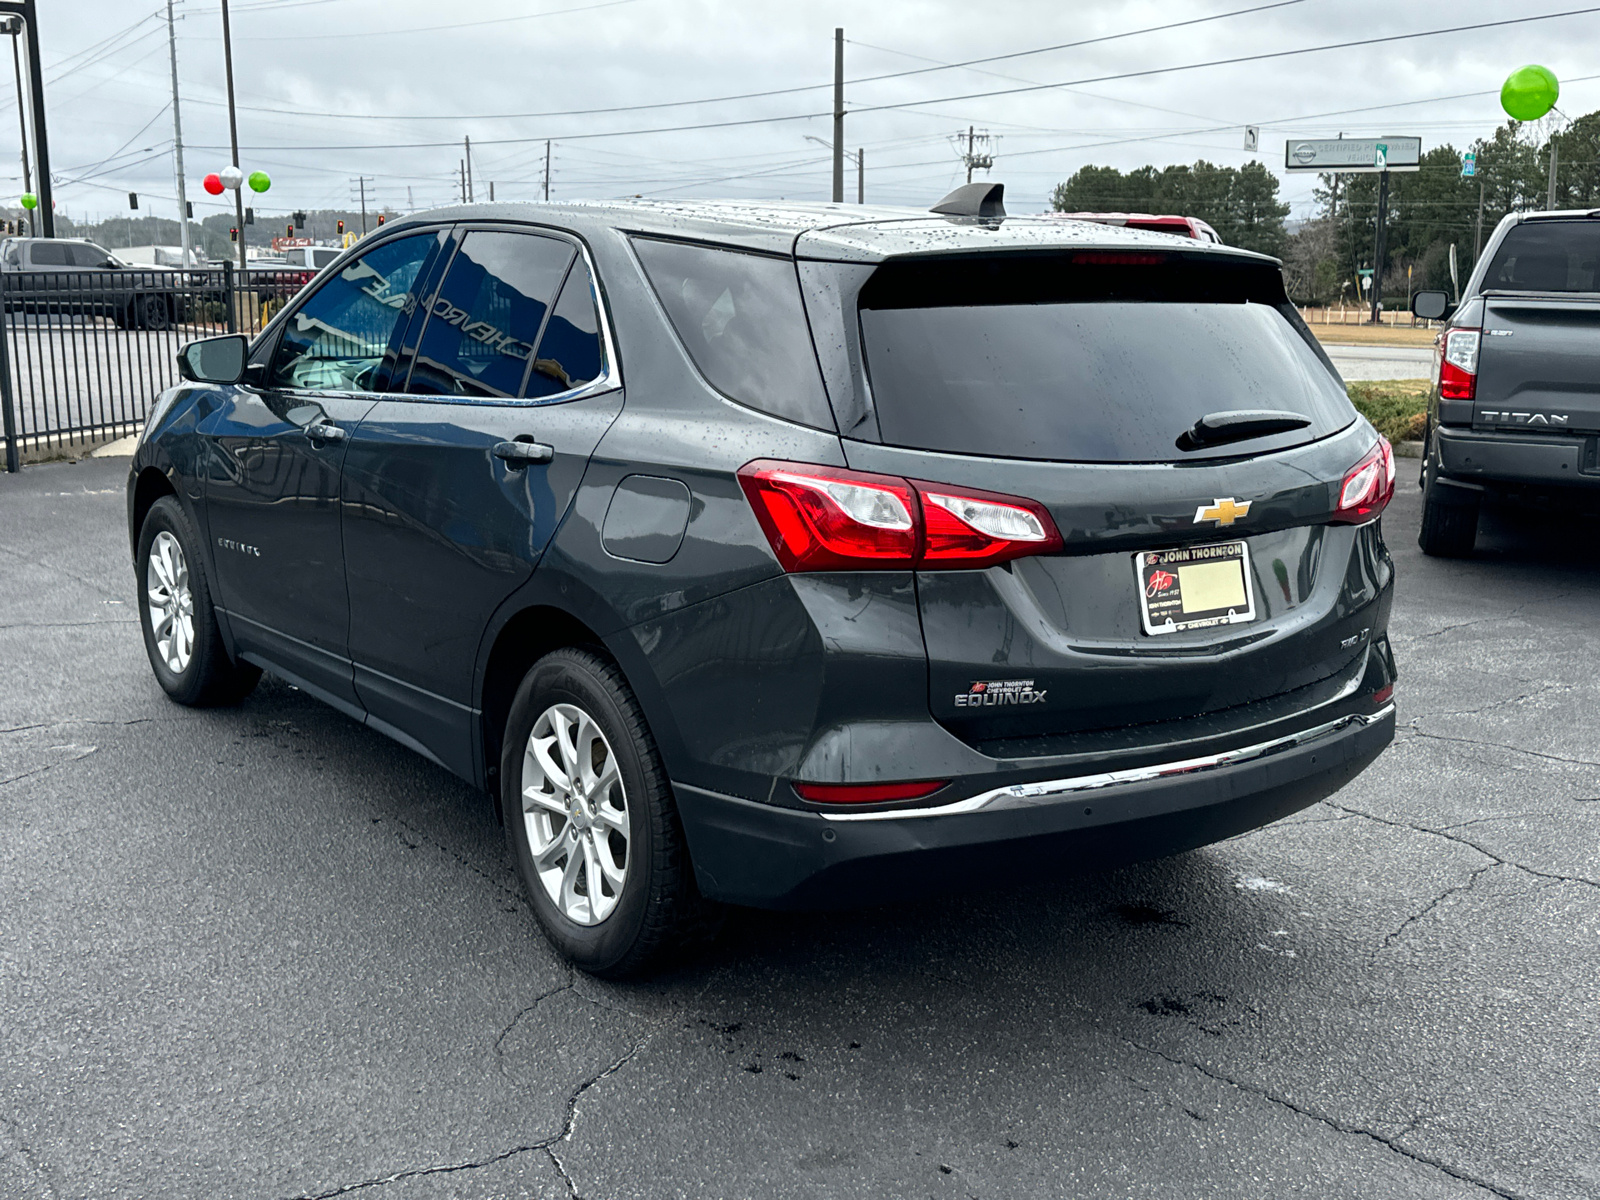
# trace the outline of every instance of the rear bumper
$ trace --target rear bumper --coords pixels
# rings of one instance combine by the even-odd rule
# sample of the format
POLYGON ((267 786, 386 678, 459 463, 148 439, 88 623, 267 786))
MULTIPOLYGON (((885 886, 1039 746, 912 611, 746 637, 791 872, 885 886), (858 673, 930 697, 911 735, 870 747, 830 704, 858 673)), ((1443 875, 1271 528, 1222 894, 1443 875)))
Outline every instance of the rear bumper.
POLYGON ((821 813, 774 807, 683 785, 674 788, 701 890, 712 899, 764 908, 819 909, 895 901, 971 885, 972 881, 1033 878, 1160 857, 1211 843, 1277 820, 1335 792, 1372 762, 1394 737, 1395 709, 1390 705, 1371 715, 1351 715, 1252 747, 1158 766, 1011 786, 936 808, 873 813, 821 813))
POLYGON ((1440 426, 1435 430, 1441 471, 1445 475, 1462 481, 1600 487, 1600 471, 1593 470, 1593 438, 1494 433, 1440 426))

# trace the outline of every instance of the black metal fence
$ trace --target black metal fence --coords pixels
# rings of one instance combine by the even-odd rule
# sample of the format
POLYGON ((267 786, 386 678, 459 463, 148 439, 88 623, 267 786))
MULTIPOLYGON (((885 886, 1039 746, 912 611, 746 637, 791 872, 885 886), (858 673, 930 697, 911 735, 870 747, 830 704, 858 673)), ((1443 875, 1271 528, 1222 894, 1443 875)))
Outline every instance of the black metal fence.
POLYGON ((315 272, 296 268, 238 270, 227 264, 200 269, 123 268, 88 271, 0 270, 0 407, 3 411, 7 471, 15 471, 23 457, 41 457, 137 432, 159 393, 178 381, 176 353, 188 340, 228 332, 255 333, 315 272))

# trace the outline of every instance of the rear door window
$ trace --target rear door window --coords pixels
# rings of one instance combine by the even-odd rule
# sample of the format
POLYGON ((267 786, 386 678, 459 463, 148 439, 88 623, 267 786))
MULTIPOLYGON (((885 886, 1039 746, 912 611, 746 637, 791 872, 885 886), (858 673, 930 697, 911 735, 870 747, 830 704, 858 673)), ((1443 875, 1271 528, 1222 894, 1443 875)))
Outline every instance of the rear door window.
POLYGON ((1355 415, 1338 381, 1280 307, 1283 291, 1272 266, 1241 268, 1155 254, 1082 254, 964 262, 886 264, 864 286, 859 303, 864 352, 882 440, 897 446, 972 455, 1086 462, 1174 462, 1279 449, 1327 435, 1349 424, 1355 415), (1304 431, 1194 451, 1179 450, 1178 438, 1205 414, 1248 409, 1289 411, 1311 419, 1304 431))
POLYGON ((1538 220, 1520 223, 1509 230, 1489 266, 1483 285, 1484 290, 1548 292, 1597 292, 1597 271, 1600 267, 1600 220, 1538 220))
POLYGON ((678 337, 705 380, 730 399, 778 417, 819 428, 834 428, 799 290, 794 260, 690 244, 635 238, 635 249, 678 337))
POLYGON ((42 241, 33 244, 30 249, 31 264, 38 267, 63 266, 71 265, 66 244, 60 242, 42 241))
POLYGON ((569 242, 532 234, 473 229, 466 234, 440 285, 428 304, 428 314, 407 388, 409 393, 507 399, 520 397, 546 317, 576 252, 569 242))

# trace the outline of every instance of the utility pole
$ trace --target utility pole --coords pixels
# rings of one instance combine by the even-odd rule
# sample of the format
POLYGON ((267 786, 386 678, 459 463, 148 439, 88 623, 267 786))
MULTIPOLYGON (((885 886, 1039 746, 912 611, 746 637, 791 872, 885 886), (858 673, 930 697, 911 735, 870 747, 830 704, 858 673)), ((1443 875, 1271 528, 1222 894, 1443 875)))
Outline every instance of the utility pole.
POLYGON ((543 200, 548 201, 550 197, 551 155, 551 142, 547 138, 543 185, 543 200))
MULTIPOLYGON (((18 42, 18 37, 22 29, 22 20, 18 17, 7 17, 4 29, 11 35, 16 80, 21 156, 24 184, 24 192, 33 192, 28 147, 28 135, 25 115, 27 106, 23 89, 18 42)), ((30 236, 33 232, 33 217, 28 215, 30 236)))
POLYGON ((842 204, 844 197, 844 33, 843 28, 835 28, 833 135, 832 140, 832 202, 842 204))
POLYGON ((1480 193, 1477 213, 1473 264, 1475 268, 1481 252, 1483 217, 1485 198, 1485 183, 1480 179, 1480 193))
POLYGON ((858 176, 858 204, 864 205, 864 148, 858 148, 857 158, 858 176))
POLYGON ((1384 258, 1386 251, 1386 230, 1389 184, 1389 170, 1380 171, 1372 283, 1371 312, 1371 324, 1379 324, 1384 258))
POLYGON ((470 203, 474 202, 474 196, 472 178, 472 167, 470 153, 470 137, 464 137, 464 156, 463 160, 465 181, 465 202, 470 203))
MULTIPOLYGON (((239 158, 229 13, 228 0, 221 0, 221 6, 231 151, 233 167, 239 168, 239 158)), ((247 233, 244 218, 241 187, 235 189, 236 211, 236 224, 239 231, 238 250, 240 271, 247 269, 246 241, 247 233)))
POLYGON ((1553 132, 1549 144, 1549 172, 1547 210, 1554 210, 1556 206, 1556 191, 1558 160, 1558 146, 1553 132))
POLYGON ((458 184, 460 192, 460 199, 462 204, 466 204, 465 159, 463 159, 458 161, 458 184))
POLYGON ((969 125, 968 146, 966 157, 966 181, 969 185, 972 181, 973 163, 975 145, 975 128, 969 125))
POLYGON ((174 127, 174 159, 177 187, 177 199, 182 251, 182 263, 185 268, 191 265, 191 246, 186 193, 176 57, 173 0, 167 0, 167 19, 169 30, 169 54, 172 90, 172 111, 174 127))
POLYGON ((360 201, 360 215, 361 233, 364 238, 367 231, 367 215, 365 195, 365 176, 358 176, 358 185, 360 201))
POLYGON ((407 190, 408 212, 415 212, 415 207, 413 198, 411 185, 407 185, 407 190))
POLYGON ((489 184, 489 200, 491 204, 495 201, 495 182, 491 180, 489 184))

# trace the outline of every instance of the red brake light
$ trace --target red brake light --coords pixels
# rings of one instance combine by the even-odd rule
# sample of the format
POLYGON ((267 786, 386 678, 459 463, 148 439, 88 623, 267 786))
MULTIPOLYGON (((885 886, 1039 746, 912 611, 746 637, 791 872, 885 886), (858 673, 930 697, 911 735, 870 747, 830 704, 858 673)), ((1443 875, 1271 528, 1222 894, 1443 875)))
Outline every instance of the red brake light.
POLYGON ((1046 508, 1032 500, 978 490, 808 464, 758 459, 739 470, 739 481, 781 565, 788 572, 883 569, 983 567, 1023 556, 1059 550, 1064 543, 1046 508))
POLYGON ((1100 265, 1119 266, 1142 265, 1158 265, 1165 262, 1168 256, 1164 253, 1103 251, 1086 251, 1073 254, 1071 261, 1078 265, 1100 265))
POLYGON ((1392 448, 1388 440, 1380 435, 1375 445, 1359 462, 1346 473, 1342 482, 1336 509, 1331 518, 1333 522, 1358 524, 1364 523, 1378 516, 1393 496, 1396 471, 1392 448))
POLYGON ((813 802, 834 803, 873 803, 924 798, 946 786, 947 780, 909 782, 852 784, 826 784, 795 782, 791 785, 802 798, 813 802))
POLYGON ((786 573, 838 569, 907 569, 914 563, 918 540, 916 504, 909 482, 901 479, 813 465, 757 460, 740 469, 739 481, 786 573))
POLYGON ((1441 334, 1439 365, 1439 384, 1441 399, 1474 399, 1481 335, 1478 329, 1448 329, 1441 334))

